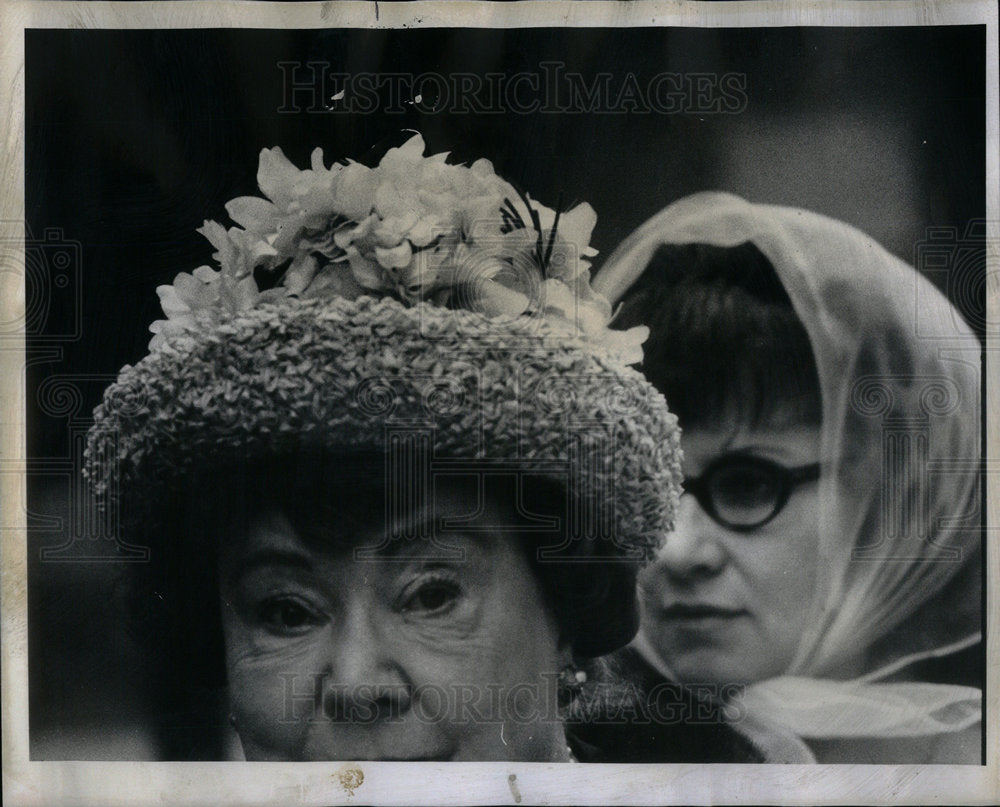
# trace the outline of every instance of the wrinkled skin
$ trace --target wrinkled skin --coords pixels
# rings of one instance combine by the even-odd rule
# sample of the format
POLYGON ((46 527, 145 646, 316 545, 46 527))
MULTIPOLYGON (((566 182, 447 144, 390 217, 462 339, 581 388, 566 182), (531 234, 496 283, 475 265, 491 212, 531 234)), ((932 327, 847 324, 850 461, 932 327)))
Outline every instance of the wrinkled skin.
MULTIPOLYGON (((351 547, 376 545, 381 531, 355 536, 335 549, 308 545, 279 510, 268 507, 243 533, 225 540, 220 559, 222 613, 232 715, 248 760, 394 759, 555 761, 568 759, 565 734, 556 709, 555 677, 571 658, 525 557, 513 538, 493 533, 450 534, 441 541, 462 551, 463 559, 441 559, 442 552, 428 542, 404 541, 389 546, 373 560, 355 560, 351 547)), ((464 516, 476 509, 476 502, 439 496, 435 516, 464 516)))

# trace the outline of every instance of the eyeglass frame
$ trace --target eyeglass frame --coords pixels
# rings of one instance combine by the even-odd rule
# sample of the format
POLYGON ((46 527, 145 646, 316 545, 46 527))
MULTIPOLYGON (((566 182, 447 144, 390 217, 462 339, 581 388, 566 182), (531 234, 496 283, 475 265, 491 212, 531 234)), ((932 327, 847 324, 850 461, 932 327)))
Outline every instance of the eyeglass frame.
POLYGON ((797 488, 810 482, 818 480, 821 474, 821 462, 813 463, 793 468, 789 468, 777 462, 764 458, 747 455, 727 455, 714 460, 696 477, 685 477, 682 482, 682 492, 692 494, 704 512, 720 525, 734 532, 749 532, 764 526, 780 514, 797 488), (764 519, 749 525, 729 522, 720 515, 712 498, 710 483, 711 477, 720 470, 742 462, 768 469, 777 481, 777 495, 771 512, 764 519))

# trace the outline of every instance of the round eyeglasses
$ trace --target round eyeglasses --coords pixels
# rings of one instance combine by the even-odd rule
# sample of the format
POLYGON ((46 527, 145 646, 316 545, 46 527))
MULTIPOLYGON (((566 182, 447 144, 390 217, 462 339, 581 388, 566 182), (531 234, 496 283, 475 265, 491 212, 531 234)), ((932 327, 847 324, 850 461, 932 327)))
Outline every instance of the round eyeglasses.
POLYGON ((763 526, 777 516, 785 506, 796 487, 818 479, 820 475, 820 464, 816 463, 795 468, 788 468, 776 462, 752 456, 732 455, 719 458, 708 465, 700 476, 683 480, 683 489, 694 496, 704 511, 717 522, 728 529, 744 532, 763 526))

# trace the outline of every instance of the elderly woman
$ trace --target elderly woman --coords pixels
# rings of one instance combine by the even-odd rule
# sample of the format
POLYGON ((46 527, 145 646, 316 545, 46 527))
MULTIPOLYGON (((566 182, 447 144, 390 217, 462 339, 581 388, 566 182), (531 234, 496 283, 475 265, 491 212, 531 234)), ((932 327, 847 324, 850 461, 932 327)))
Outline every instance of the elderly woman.
POLYGON ((803 210, 753 204, 724 193, 705 193, 679 200, 649 221, 621 245, 594 279, 594 289, 623 306, 616 323, 623 328, 641 320, 652 328, 641 369, 678 414, 683 430, 685 488, 674 530, 640 578, 642 629, 628 657, 640 668, 680 682, 746 685, 736 691, 740 727, 775 759, 830 762, 979 762, 981 735, 980 555, 978 490, 980 344, 957 313, 927 280, 861 233, 846 225, 803 210))
POLYGON ((633 369, 645 330, 610 331, 610 305, 590 289, 586 258, 594 215, 588 205, 552 212, 499 178, 485 159, 466 168, 425 156, 417 135, 372 168, 349 162, 326 167, 318 149, 309 170, 300 171, 277 150, 263 151, 257 181, 268 199, 240 197, 226 207, 239 228, 205 222, 221 268, 203 267, 158 290, 168 319, 154 323, 150 354, 108 388, 89 436, 89 476, 97 492, 117 507, 124 527, 153 553, 136 578, 144 637, 159 654, 158 717, 167 758, 216 757, 226 712, 247 760, 555 760, 607 758, 589 742, 574 743, 565 720, 588 686, 587 661, 626 645, 637 631, 636 574, 669 527, 679 492, 678 430, 661 396, 633 369))

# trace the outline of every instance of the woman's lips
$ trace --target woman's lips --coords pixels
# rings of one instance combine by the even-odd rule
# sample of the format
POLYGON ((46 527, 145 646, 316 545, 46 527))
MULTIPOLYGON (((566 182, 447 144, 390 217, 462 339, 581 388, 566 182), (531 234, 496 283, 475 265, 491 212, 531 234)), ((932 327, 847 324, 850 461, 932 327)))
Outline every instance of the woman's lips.
POLYGON ((694 603, 690 604, 684 603, 676 603, 661 610, 661 616, 667 619, 685 622, 697 622, 711 620, 725 620, 738 618, 746 613, 743 609, 737 609, 705 604, 694 603))

